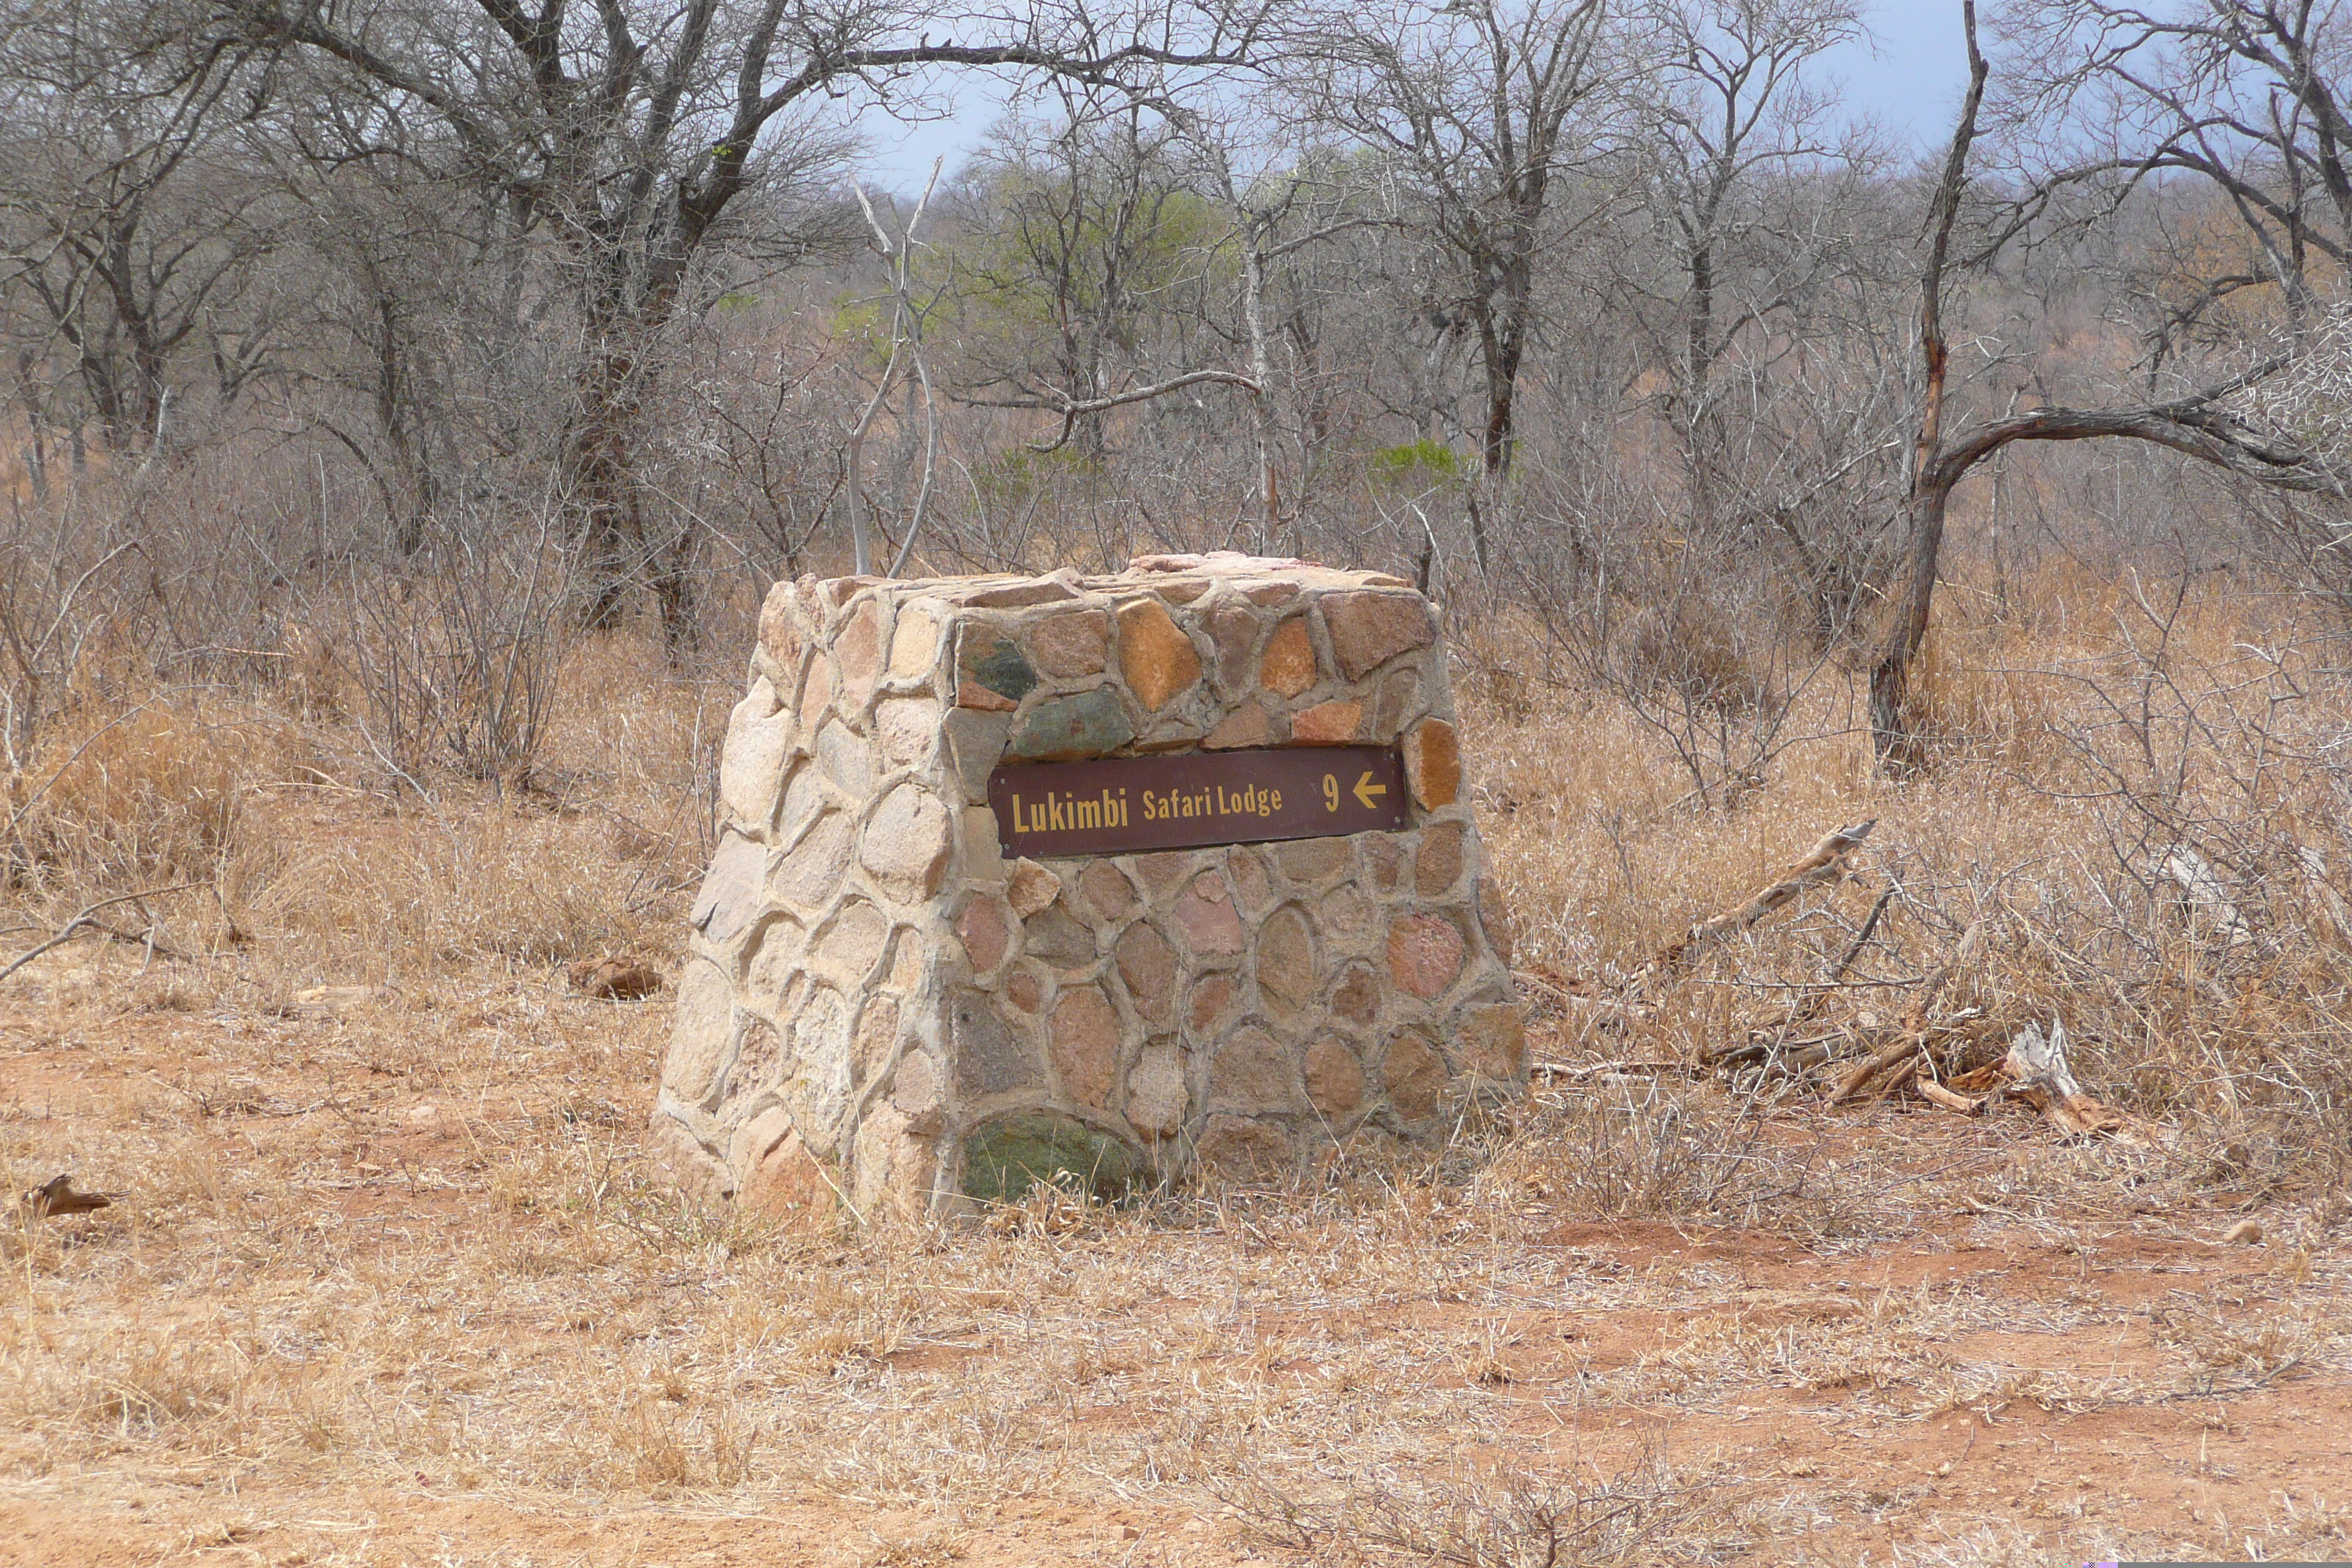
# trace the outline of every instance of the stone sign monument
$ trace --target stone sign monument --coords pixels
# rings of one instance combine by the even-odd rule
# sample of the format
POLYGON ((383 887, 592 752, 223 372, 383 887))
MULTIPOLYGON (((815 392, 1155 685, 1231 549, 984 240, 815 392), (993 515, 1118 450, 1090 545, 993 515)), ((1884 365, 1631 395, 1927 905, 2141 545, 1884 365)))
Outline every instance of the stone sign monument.
POLYGON ((779 582, 763 606, 749 693, 732 712, 720 769, 724 832, 698 895, 653 1127, 677 1178, 751 1205, 937 1215, 1059 1171, 1106 1192, 1202 1170, 1234 1178, 1279 1178, 1367 1125, 1405 1137, 1432 1133, 1476 1086, 1524 1084, 1524 1032, 1500 918, 1463 789, 1449 687, 1431 604, 1398 578, 1225 554, 1141 558, 1118 575, 779 582))

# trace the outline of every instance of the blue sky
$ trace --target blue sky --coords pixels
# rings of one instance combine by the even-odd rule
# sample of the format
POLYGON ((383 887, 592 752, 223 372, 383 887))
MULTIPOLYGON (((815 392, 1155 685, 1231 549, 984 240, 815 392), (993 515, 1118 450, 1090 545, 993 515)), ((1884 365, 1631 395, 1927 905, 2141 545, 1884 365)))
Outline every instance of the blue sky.
MULTIPOLYGON (((1868 116, 1922 148, 1942 142, 1958 105, 1966 75, 1958 0, 1882 0, 1866 14, 1872 39, 1843 46, 1820 63, 1824 76, 1840 83, 1850 111, 1868 116)), ((1003 103, 1001 89, 975 76, 959 85, 949 118, 905 126, 876 111, 860 118, 870 148, 858 163, 861 177, 873 186, 911 194, 919 189, 935 157, 944 157, 949 173, 979 143, 1003 103)))

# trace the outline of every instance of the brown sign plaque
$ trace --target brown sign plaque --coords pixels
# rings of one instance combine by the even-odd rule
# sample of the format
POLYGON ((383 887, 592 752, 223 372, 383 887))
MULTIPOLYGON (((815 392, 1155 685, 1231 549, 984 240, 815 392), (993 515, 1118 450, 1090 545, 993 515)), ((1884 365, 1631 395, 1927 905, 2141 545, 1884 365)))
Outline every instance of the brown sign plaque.
POLYGON ((1409 822, 1402 760, 1392 747, 1282 748, 998 767, 990 776, 988 793, 1005 855, 1040 858, 1109 854, 1403 829, 1409 822))

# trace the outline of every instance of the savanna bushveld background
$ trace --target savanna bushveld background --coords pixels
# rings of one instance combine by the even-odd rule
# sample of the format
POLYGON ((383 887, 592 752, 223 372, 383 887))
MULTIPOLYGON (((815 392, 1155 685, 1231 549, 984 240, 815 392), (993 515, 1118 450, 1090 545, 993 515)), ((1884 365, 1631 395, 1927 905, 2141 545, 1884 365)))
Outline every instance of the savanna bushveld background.
POLYGON ((796 1, 4 0, 0 58, 0 1175, 12 1192, 66 1171, 115 1202, 82 1217, 7 1211, 0 1341, 0 1558, 34 1563, 2006 1563, 2339 1555, 2352 1478, 2347 1223, 2352 1033, 2352 6, 2054 0, 1970 16, 1975 85, 1925 161, 1845 113, 1820 58, 1864 25, 1843 0, 1045 1, 964 12, 796 1), (1442 1147, 1352 1149, 1282 1189, 1178 1190, 1117 1210, 1047 1188, 966 1228, 780 1227, 667 1191, 641 1147, 667 1004, 583 996, 566 967, 613 954, 671 964, 714 828, 716 752, 767 585, 779 575, 1117 568, 1131 552, 1207 548, 1297 555, 1412 576, 1443 602, 1481 823, 1507 899, 1540 1068, 1523 1105, 1464 1110, 1442 1147), (1948 1074, 2053 1021, 2132 1136, 2078 1143, 2018 1107, 1964 1118, 1906 1095, 1825 1103, 1847 1064, 1910 1030, 1948 1074), (919 192, 851 185, 837 106, 936 107, 976 69, 1022 89, 983 150, 919 192), (1657 957, 1838 825, 1877 820, 1848 878, 1685 961, 1657 957))

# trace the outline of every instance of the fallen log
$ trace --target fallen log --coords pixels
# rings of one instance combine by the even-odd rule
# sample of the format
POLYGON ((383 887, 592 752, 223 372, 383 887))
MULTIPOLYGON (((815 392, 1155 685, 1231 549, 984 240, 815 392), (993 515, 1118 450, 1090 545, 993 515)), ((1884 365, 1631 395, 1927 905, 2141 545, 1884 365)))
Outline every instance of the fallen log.
POLYGON ((1681 938, 1663 950, 1641 971, 1641 977, 1670 972, 1727 937, 1748 929, 1795 900, 1807 889, 1841 879, 1845 873, 1847 857, 1864 841, 1875 825, 1875 818, 1832 831, 1817 843, 1811 850, 1735 909, 1691 926, 1681 938))
POLYGON ((1950 1022, 1936 1020, 1936 1011, 1956 982, 1974 972, 1979 963, 1984 942, 1982 921, 1969 924, 1949 959, 1928 978, 1918 1000, 1903 1023, 1898 1037, 1872 1054, 1848 1071, 1826 1098, 1825 1105, 1834 1107, 1857 1096, 1875 1076, 1917 1055, 1931 1037, 1946 1032, 1950 1022))
POLYGON ((1909 1057, 1915 1057, 1923 1043, 1922 1035, 1906 1028, 1901 1037, 1857 1064, 1845 1074, 1827 1097, 1824 1104, 1834 1107, 1856 1096, 1872 1078, 1909 1057))

